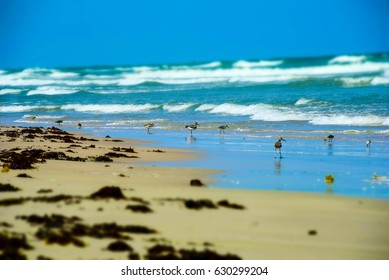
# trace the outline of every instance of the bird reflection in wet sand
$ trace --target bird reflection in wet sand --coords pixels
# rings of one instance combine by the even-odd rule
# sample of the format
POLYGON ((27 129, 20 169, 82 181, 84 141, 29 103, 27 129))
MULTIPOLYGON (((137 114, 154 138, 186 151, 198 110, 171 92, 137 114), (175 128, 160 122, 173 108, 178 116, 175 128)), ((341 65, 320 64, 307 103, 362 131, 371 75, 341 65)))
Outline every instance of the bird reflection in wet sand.
POLYGON ((197 142, 196 141, 196 137, 191 136, 187 136, 189 137, 186 137, 186 143, 189 144, 197 142))
POLYGON ((281 175, 281 166, 282 168, 281 162, 281 158, 278 158, 280 159, 274 161, 274 171, 275 175, 281 175))

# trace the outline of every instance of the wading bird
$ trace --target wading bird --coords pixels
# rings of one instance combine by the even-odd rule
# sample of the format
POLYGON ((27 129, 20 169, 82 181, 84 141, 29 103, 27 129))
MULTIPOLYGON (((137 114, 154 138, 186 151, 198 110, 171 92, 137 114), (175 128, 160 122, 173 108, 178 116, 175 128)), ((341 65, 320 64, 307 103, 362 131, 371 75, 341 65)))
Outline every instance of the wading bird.
POLYGON ((54 122, 57 123, 59 125, 64 121, 62 120, 58 120, 54 122))
POLYGON ((150 131, 151 128, 155 126, 155 124, 153 123, 148 123, 144 124, 144 127, 148 128, 147 129, 147 134, 151 134, 150 131))
POLYGON ((81 123, 77 123, 79 124, 77 125, 80 130, 82 126, 82 124, 81 123))
POLYGON ((218 132, 223 133, 221 132, 225 133, 225 129, 229 127, 228 125, 223 125, 218 127, 220 131, 218 132))
POLYGON ((194 124, 186 125, 185 124, 185 128, 189 130, 191 134, 192 137, 192 131, 197 129, 198 124, 199 125, 196 121, 194 124))
POLYGON ((370 139, 366 141, 366 148, 370 148, 370 145, 372 141, 370 139))
POLYGON ((334 138, 334 135, 330 134, 332 135, 328 135, 327 138, 329 143, 332 143, 334 138))
MULTIPOLYGON (((286 142, 286 140, 285 140, 281 137, 277 140, 279 141, 276 141, 274 145, 275 149, 275 151, 276 153, 278 149, 279 153, 279 157, 282 158, 281 150, 282 146, 282 142, 280 141, 284 141, 286 142)), ((277 157, 276 155, 275 158, 277 157)))

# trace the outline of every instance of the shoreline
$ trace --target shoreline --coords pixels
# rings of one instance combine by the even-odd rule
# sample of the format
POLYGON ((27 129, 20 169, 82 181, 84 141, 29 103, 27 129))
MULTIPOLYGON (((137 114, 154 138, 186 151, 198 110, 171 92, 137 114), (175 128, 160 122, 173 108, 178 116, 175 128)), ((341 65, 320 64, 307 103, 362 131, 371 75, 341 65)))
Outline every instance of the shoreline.
MULTIPOLYGON (((42 258, 65 259, 120 259, 185 258, 226 258, 238 257, 244 259, 389 259, 389 200, 293 192, 226 189, 190 186, 190 180, 198 179, 206 185, 212 185, 211 176, 220 171, 202 168, 151 165, 155 162, 178 161, 184 164, 199 157, 194 150, 158 148, 137 146, 142 141, 117 138, 99 138, 72 131, 70 135, 47 132, 47 134, 24 133, 14 137, 1 135, 2 152, 16 148, 27 149, 41 149, 47 152, 64 152, 71 160, 63 160, 46 159, 46 163, 34 164, 35 169, 17 170, 12 169, 0 174, 1 184, 10 184, 20 191, 0 191, 0 203, 8 199, 21 199, 18 204, 0 205, 0 233, 8 238, 22 234, 33 249, 20 248, 16 251, 30 259, 42 258), (104 198, 92 196, 106 186, 116 186, 116 193, 104 198), (111 152, 113 162, 94 162, 91 157, 101 156, 111 152), (72 143, 64 143, 64 136, 75 137, 72 143), (24 172, 33 178, 20 178, 15 176, 24 172), (72 160, 75 157, 86 158, 85 162, 72 160), (44 137, 50 135, 62 136, 62 138, 44 137), (119 153, 128 157, 116 157, 119 153), (62 246, 58 240, 65 240, 62 246), (110 225, 111 229, 101 229, 110 225), (128 152, 131 147, 135 152, 128 152)), ((23 128, 0 127, 0 132, 18 130, 23 128)), ((2 252, 11 252, 9 248, 2 252)))

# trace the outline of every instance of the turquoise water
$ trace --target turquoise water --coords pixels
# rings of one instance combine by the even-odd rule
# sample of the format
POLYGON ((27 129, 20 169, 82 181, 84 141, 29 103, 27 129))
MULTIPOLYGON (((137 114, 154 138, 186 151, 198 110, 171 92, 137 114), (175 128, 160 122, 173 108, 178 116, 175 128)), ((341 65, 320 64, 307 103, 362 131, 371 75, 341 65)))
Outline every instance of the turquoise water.
POLYGON ((184 164, 190 166, 217 168, 226 171, 217 175, 213 187, 259 189, 272 189, 289 191, 330 192, 337 194, 389 199, 389 53, 361 55, 311 58, 244 61, 221 61, 175 65, 159 65, 48 69, 37 68, 0 70, 0 116, 2 125, 53 126, 56 120, 63 119, 63 128, 76 129, 78 122, 82 123, 84 131, 100 136, 133 137, 157 141, 164 147, 181 147, 201 150, 205 159, 184 164), (288 141, 283 143, 283 159, 275 159, 273 144, 280 135, 288 141), (195 122, 200 124, 191 138, 184 125, 195 122), (332 186, 325 185, 324 178, 326 174, 333 174, 336 180, 332 186), (148 122, 156 123, 151 134, 146 134, 143 125, 148 122), (336 135, 332 146, 322 139, 330 134, 336 135), (227 133, 221 135, 217 128, 221 125, 228 125, 227 133), (371 147, 366 150, 365 141, 372 139, 371 147))

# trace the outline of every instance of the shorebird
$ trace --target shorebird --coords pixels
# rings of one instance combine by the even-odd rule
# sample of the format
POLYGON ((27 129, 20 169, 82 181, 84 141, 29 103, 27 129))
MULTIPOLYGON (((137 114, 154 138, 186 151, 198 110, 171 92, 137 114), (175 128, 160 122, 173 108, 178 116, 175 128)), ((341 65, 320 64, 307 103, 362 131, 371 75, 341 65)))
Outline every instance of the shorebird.
POLYGON ((223 133, 225 133, 225 129, 229 127, 228 125, 223 125, 218 127, 220 131, 221 134, 222 132, 223 130, 223 133))
POLYGON ((370 148, 370 145, 372 141, 370 139, 366 141, 366 148, 370 148))
POLYGON ((57 123, 59 125, 64 121, 62 120, 58 120, 54 122, 57 123))
POLYGON ((150 129, 156 125, 153 123, 147 123, 143 125, 145 126, 144 127, 148 128, 147 129, 147 134, 150 134, 150 129))
POLYGON ((192 131, 197 129, 198 124, 199 125, 196 121, 194 124, 186 125, 185 124, 185 128, 189 130, 191 134, 192 137, 192 131))
POLYGON ((333 141, 333 139, 335 136, 331 134, 332 135, 328 135, 327 138, 329 143, 332 143, 333 141))
POLYGON ((28 118, 31 120, 31 121, 36 119, 36 115, 33 115, 28 118))
POLYGON ((81 123, 77 123, 79 124, 77 125, 80 130, 82 126, 82 124, 81 123))
MULTIPOLYGON (((285 140, 281 137, 277 140, 279 141, 276 141, 274 145, 275 149, 275 153, 278 149, 279 153, 281 159, 282 158, 281 151, 282 146, 282 142, 280 141, 284 141, 286 142, 286 140, 285 140)), ((276 156, 275 157, 276 159, 276 156)))

